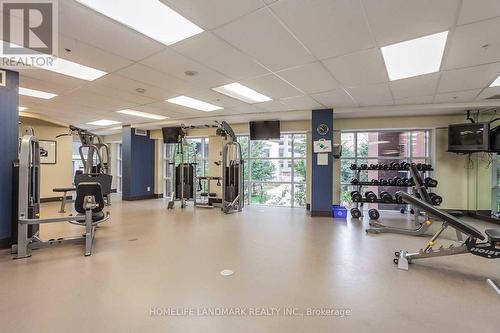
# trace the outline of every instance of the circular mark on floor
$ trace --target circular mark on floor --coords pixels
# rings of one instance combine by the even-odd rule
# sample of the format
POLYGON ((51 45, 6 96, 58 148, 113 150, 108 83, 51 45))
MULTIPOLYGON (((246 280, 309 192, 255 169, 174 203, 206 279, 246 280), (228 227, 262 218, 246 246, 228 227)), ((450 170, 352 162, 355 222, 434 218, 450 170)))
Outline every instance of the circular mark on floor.
POLYGON ((138 240, 138 238, 134 238, 127 240, 130 242, 134 242, 138 240))
POLYGON ((232 276, 234 273, 234 271, 226 269, 227 270, 223 270, 219 273, 223 276, 226 277, 232 276))

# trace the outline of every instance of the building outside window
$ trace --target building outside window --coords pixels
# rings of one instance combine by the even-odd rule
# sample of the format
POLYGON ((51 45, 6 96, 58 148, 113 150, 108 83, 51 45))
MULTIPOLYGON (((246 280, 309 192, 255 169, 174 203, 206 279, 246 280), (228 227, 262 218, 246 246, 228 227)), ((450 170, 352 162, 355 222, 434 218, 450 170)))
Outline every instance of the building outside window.
MULTIPOLYGON (((410 162, 431 164, 430 151, 429 134, 429 130, 416 130, 394 131, 385 131, 343 132, 341 138, 343 149, 343 154, 341 160, 341 171, 340 175, 341 189, 341 201, 343 205, 349 205, 351 201, 350 193, 357 188, 351 184, 351 180, 355 177, 355 172, 350 169, 351 164, 361 165, 362 164, 379 164, 405 161, 410 162)), ((409 171, 388 171, 370 170, 361 172, 361 181, 368 181, 374 179, 391 179, 395 177, 410 177, 409 171)), ((384 187, 366 186, 363 190, 375 192, 379 196, 382 191, 388 192, 394 196, 397 191, 403 190, 406 188, 392 187, 384 187)), ((398 210, 402 208, 395 205, 379 204, 368 204, 369 208, 383 209, 388 210, 398 210)))
POLYGON ((245 200, 247 204, 256 204, 274 206, 297 207, 306 207, 306 158, 307 138, 305 133, 290 133, 282 134, 279 140, 250 141, 248 136, 238 136, 238 140, 242 146, 242 152, 244 160, 244 174, 245 200))

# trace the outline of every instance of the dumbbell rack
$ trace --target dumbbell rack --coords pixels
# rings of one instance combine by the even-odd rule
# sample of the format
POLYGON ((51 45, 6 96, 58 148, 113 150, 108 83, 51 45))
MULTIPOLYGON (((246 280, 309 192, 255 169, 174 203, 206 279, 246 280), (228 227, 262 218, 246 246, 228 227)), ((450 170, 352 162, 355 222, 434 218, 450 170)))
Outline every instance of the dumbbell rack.
MULTIPOLYGON (((364 182, 360 181, 362 171, 397 171, 406 172, 409 170, 398 168, 394 168, 380 169, 360 168, 359 166, 355 169, 350 169, 355 172, 355 179, 357 180, 357 184, 352 184, 351 186, 355 187, 359 193, 362 193, 363 187, 390 187, 409 188, 413 188, 413 185, 398 185, 388 184, 384 185, 380 184, 375 184, 371 182, 364 182)), ((363 212, 363 208, 365 203, 389 204, 400 205, 404 205, 403 203, 399 202, 395 199, 391 200, 390 202, 379 198, 375 200, 369 200, 364 197, 359 201, 352 201, 356 206, 351 208, 356 208, 361 212, 360 218, 364 218, 363 212)), ((419 172, 423 175, 428 172, 432 172, 435 170, 432 168, 426 170, 422 170, 419 172)), ((410 205, 406 203, 406 207, 405 212, 410 211, 410 205)))

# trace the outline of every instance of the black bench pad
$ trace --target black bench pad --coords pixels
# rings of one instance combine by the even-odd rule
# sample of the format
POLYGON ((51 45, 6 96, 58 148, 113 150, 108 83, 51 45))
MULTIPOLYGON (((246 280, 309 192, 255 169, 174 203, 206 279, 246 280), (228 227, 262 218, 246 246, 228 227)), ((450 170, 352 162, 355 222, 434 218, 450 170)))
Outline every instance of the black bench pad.
POLYGON ((488 229, 486 230, 485 231, 486 235, 493 241, 496 242, 500 242, 500 229, 488 229))

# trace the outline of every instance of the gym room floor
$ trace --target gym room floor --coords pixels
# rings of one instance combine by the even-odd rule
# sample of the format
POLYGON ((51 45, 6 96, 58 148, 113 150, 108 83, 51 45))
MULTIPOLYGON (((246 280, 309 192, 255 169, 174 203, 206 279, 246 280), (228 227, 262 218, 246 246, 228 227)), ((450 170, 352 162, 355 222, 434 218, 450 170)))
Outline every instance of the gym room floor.
MULTIPOLYGON (((485 278, 500 279, 500 273, 491 261, 468 255, 431 259, 413 264, 408 272, 397 270, 392 261, 394 250, 404 249, 417 250, 424 244, 425 239, 398 235, 367 235, 364 230, 368 222, 333 220, 329 218, 310 218, 304 210, 250 206, 241 213, 226 216, 218 210, 192 209, 167 211, 164 200, 126 202, 115 198, 110 209, 113 218, 97 231, 92 257, 83 257, 83 246, 74 245, 38 250, 29 259, 13 260, 8 250, 0 252, 0 320, 3 332, 251 332, 461 332, 497 333, 500 326, 500 301, 486 283, 485 278), (304 311, 308 308, 343 308, 352 310, 349 317, 311 316, 175 316, 152 315, 151 310, 157 308, 218 308, 295 308, 304 311), (219 273, 225 269, 234 270, 235 274, 225 278, 219 273)), ((79 233, 78 228, 67 224, 42 226, 42 236, 48 238, 79 233)), ((58 203, 43 204, 42 215, 57 215, 58 203)), ((394 214, 392 223, 402 223, 400 215, 394 214)), ((482 222, 473 224, 482 229, 490 227, 482 222)))

